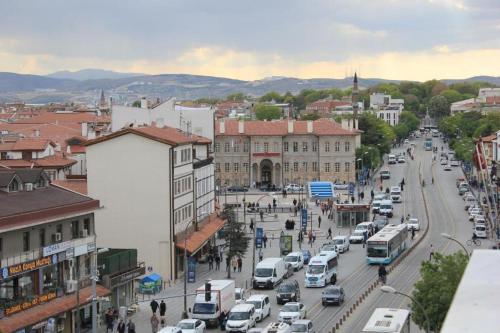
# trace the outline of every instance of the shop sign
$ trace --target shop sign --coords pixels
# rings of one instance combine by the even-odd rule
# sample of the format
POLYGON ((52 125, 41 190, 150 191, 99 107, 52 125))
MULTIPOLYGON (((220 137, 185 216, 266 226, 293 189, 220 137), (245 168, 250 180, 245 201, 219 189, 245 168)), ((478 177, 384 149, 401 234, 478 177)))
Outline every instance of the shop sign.
POLYGON ((26 262, 21 264, 13 265, 8 267, 2 268, 2 278, 5 279, 11 276, 18 275, 26 272, 35 270, 42 267, 54 264, 58 262, 56 254, 51 256, 43 257, 38 259, 26 262))
POLYGON ((74 256, 77 257, 88 253, 88 248, 87 244, 83 244, 83 245, 78 246, 74 248, 74 256))
POLYGON ((131 271, 129 271, 125 273, 111 278, 110 280, 110 284, 111 288, 113 287, 121 284, 134 279, 140 276, 145 274, 145 268, 143 265, 142 267, 138 267, 135 269, 131 271))
POLYGON ((90 252, 94 252, 96 249, 96 243, 94 242, 90 243, 88 243, 87 246, 87 251, 90 252))
POLYGON ((19 312, 29 309, 33 307, 54 299, 58 296, 57 295, 56 292, 49 292, 49 293, 37 296, 30 301, 26 301, 26 302, 15 305, 4 310, 6 316, 12 315, 19 312))
POLYGON ((66 259, 70 259, 74 257, 74 248, 69 248, 71 249, 67 249, 65 253, 65 255, 66 259))
POLYGON ((47 246, 43 248, 43 256, 47 256, 61 252, 65 251, 70 248, 72 247, 72 241, 65 241, 67 242, 58 243, 47 246))

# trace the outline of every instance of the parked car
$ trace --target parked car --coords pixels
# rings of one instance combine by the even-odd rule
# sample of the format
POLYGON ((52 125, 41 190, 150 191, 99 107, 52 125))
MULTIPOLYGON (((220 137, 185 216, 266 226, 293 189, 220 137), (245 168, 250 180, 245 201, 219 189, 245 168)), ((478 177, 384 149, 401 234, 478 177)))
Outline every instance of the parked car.
POLYGON ((182 333, 201 333, 205 332, 206 325, 204 321, 197 319, 182 319, 176 326, 182 330, 182 333))
POLYGON ((404 141, 404 144, 408 144, 409 142, 408 138, 407 140, 406 138, 404 141))
POLYGON ((343 288, 339 286, 335 285, 326 288, 322 293, 322 304, 325 306, 329 304, 334 304, 341 305, 344 301, 345 296, 343 288))
POLYGON ((288 192, 299 192, 304 191, 304 190, 303 186, 296 184, 295 184, 292 183, 285 186, 285 190, 288 192))
POLYGON ((278 317, 278 321, 288 323, 292 323, 300 319, 305 319, 307 315, 306 308, 304 304, 299 302, 287 302, 282 308, 279 313, 278 317))
POLYGON ((405 163, 405 157, 401 155, 400 155, 397 160, 398 163, 405 163))
POLYGON ((450 164, 446 164, 444 167, 444 171, 451 171, 452 169, 451 165, 450 164))
POLYGON ((453 167, 460 166, 460 161, 455 159, 452 159, 450 163, 451 166, 453 167))
POLYGON ((249 189, 243 186, 238 186, 234 185, 236 186, 231 186, 227 188, 227 191, 230 192, 247 192, 248 190, 249 189))
POLYGON ((276 295, 277 303, 280 304, 284 304, 287 302, 293 301, 297 302, 300 298, 300 287, 297 281, 295 280, 289 280, 284 282, 277 288, 276 295))
POLYGON ((448 164, 448 160, 446 159, 441 159, 440 162, 441 165, 447 165, 448 164))
POLYGON ((255 307, 255 312, 257 317, 257 321, 261 321, 266 317, 270 316, 271 312, 270 300, 268 296, 264 294, 257 294, 250 296, 246 301, 247 304, 253 304, 255 307))
POLYGON ((384 179, 390 179, 390 171, 388 170, 382 170, 380 173, 381 178, 384 179))
POLYGON ((349 242, 352 243, 363 243, 364 239, 365 239, 364 232, 364 231, 359 230, 355 230, 349 237, 349 242))
POLYGON ((420 230, 420 226, 418 218, 410 218, 407 223, 407 228, 408 230, 412 230, 413 229, 417 231, 420 230))
POLYGON ((367 236, 369 237, 374 234, 374 223, 369 221, 368 222, 364 222, 357 224, 355 230, 359 230, 365 232, 365 231, 367 232, 367 236))
POLYGON ((301 250, 302 254, 303 254, 304 264, 307 265, 312 256, 309 250, 303 250, 305 249, 301 250))
POLYGON ((315 333, 315 332, 312 321, 310 320, 304 319, 302 320, 298 320, 291 324, 291 332, 294 333, 315 333))
POLYGON ((349 238, 346 236, 339 235, 334 237, 333 240, 334 243, 338 252, 343 253, 349 250, 349 238))

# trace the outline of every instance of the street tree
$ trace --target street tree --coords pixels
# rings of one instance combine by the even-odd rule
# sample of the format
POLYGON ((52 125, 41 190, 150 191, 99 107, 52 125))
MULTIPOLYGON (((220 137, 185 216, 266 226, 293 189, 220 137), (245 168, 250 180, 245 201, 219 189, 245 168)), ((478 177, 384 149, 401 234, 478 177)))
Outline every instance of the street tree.
POLYGON ((237 93, 233 93, 227 96, 226 99, 228 101, 244 101, 246 96, 243 93, 239 92, 235 92, 237 93))
POLYGON ((364 145, 369 145, 377 147, 381 154, 389 153, 393 142, 395 138, 395 135, 390 125, 383 120, 378 118, 374 113, 364 112, 359 118, 359 129, 364 132, 361 138, 361 143, 364 145))
POLYGON ((277 92, 273 91, 271 91, 260 97, 259 100, 261 102, 269 102, 273 101, 279 103, 281 103, 282 102, 284 98, 277 92))
POLYGON ((446 97, 439 95, 438 96, 434 96, 430 99, 429 103, 429 107, 430 115, 435 118, 441 118, 445 116, 448 116, 450 112, 449 105, 448 101, 447 101, 446 97))
POLYGON ((412 112, 408 111, 404 111, 400 113, 399 124, 403 124, 407 126, 409 131, 414 131, 418 129, 420 124, 420 119, 412 112))
MULTIPOLYGON (((468 261, 468 257, 460 251, 451 255, 443 255, 439 253, 434 254, 433 260, 423 262, 420 269, 421 278, 415 285, 413 296, 417 302, 421 304, 430 321, 429 325, 432 332, 439 332, 441 328, 448 310, 451 304, 452 300, 468 261)), ((426 327, 426 317, 420 306, 416 303, 412 303, 412 313, 413 321, 422 329, 426 327)))
POLYGON ((280 108, 276 106, 272 105, 258 104, 255 107, 255 114, 257 119, 260 120, 267 120, 278 119, 282 117, 282 113, 280 108))
MULTIPOLYGON (((228 219, 227 220, 223 229, 223 237, 225 241, 225 246, 227 250, 227 260, 231 263, 232 259, 239 257, 243 258, 248 248, 248 245, 250 240, 242 229, 244 225, 242 223, 238 223, 237 216, 232 209, 227 209, 229 210, 225 210, 224 216, 228 219)), ((231 279, 231 267, 229 267, 227 277, 231 279)))
POLYGON ((321 117, 316 113, 309 113, 305 114, 302 114, 300 118, 302 119, 300 120, 311 120, 313 121, 318 119, 321 117))

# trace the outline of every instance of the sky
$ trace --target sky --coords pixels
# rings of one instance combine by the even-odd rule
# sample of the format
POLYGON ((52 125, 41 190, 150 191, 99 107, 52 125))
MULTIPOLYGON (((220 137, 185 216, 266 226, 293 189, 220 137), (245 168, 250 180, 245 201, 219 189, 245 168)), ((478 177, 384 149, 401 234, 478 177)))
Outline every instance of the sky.
POLYGON ((91 68, 152 74, 181 73, 217 76, 248 80, 254 80, 272 76, 286 76, 302 78, 341 78, 352 75, 355 70, 363 77, 376 77, 388 79, 417 80, 464 78, 479 75, 500 76, 500 0, 183 0, 35 0, 0 0, 0 12, 4 13, 0 22, 0 71, 42 75, 61 70, 76 70, 91 68))

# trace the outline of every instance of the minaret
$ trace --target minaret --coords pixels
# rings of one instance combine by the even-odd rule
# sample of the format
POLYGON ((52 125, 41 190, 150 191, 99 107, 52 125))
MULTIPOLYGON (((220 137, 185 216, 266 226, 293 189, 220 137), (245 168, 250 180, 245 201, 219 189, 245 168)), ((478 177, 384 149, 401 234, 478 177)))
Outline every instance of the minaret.
POLYGON ((352 96, 353 117, 353 128, 357 129, 358 125, 358 96, 359 98, 358 82, 357 73, 355 72, 353 81, 352 96))
POLYGON ((105 107, 106 106, 106 102, 103 89, 101 89, 100 101, 99 106, 101 108, 105 107))

